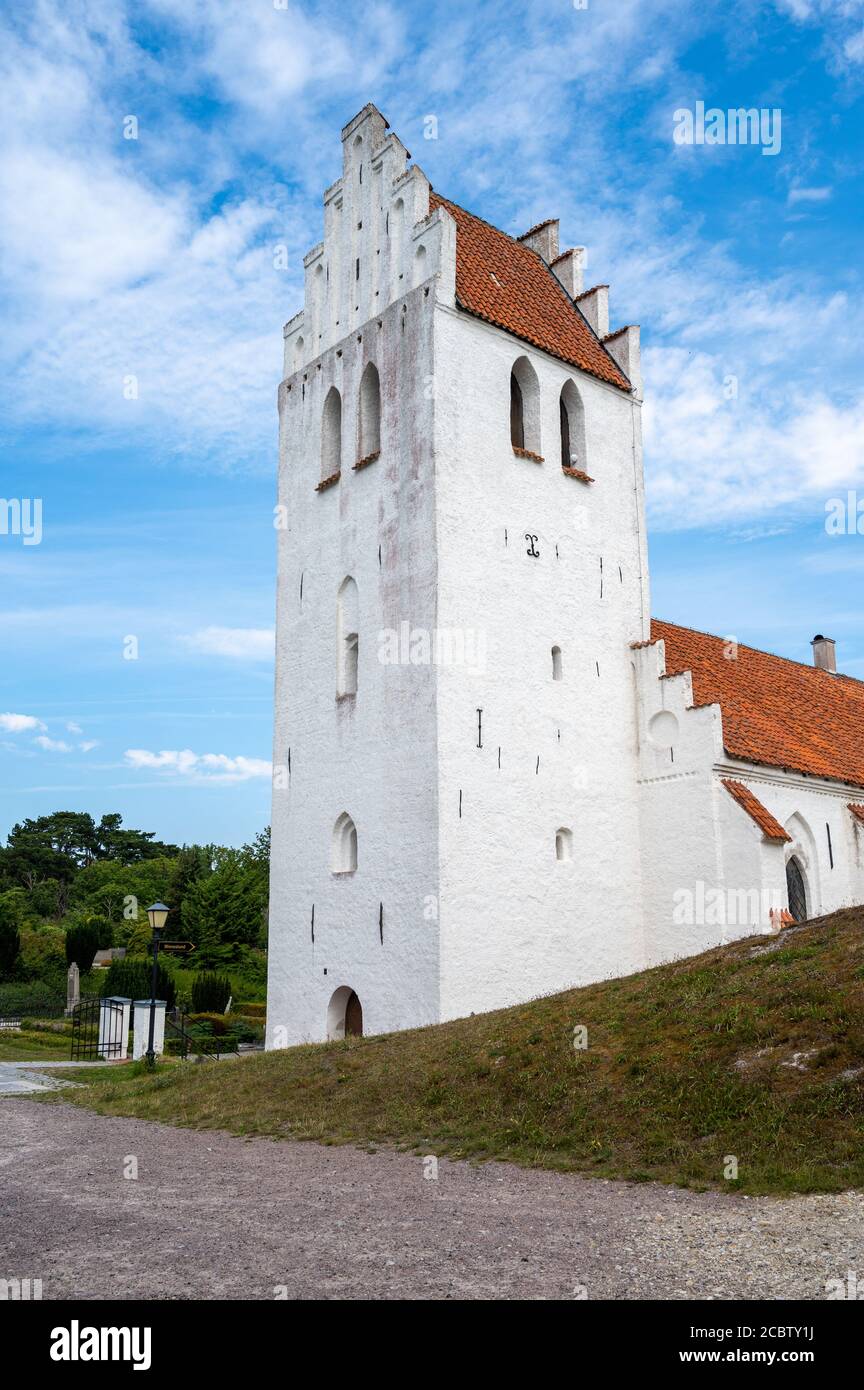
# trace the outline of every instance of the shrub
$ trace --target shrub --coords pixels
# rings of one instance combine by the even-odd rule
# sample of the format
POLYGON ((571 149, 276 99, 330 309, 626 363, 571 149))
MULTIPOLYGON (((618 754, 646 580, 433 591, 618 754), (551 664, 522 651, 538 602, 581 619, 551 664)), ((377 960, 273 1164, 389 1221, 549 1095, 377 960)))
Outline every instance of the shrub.
POLYGON ((224 1036, 229 1030, 229 1018, 223 1013, 212 1011, 204 1011, 190 1015, 190 1022, 202 1028, 202 1031, 208 1031, 215 1036, 224 1036))
POLYGON ((65 987, 62 993, 49 991, 43 981, 0 984, 0 1014, 17 1014, 30 1017, 49 1017, 63 1012, 65 1008, 65 987))
POLYGON ((86 921, 69 928, 66 933, 65 944, 67 966, 76 963, 82 973, 88 971, 92 966, 96 952, 101 948, 102 928, 98 921, 86 921))
POLYGON ((233 993, 231 981, 227 976, 221 976, 211 973, 203 973, 193 981, 191 990, 192 1010, 194 1014, 210 1013, 223 1014, 233 993))
MULTIPOLYGON (((128 958, 114 961, 105 973, 101 994, 105 996, 114 996, 135 999, 146 999, 151 997, 152 964, 146 961, 128 958)), ((157 998, 166 1000, 167 1009, 173 1009, 176 1001, 176 992, 174 982, 166 969, 160 963, 157 968, 157 998)))

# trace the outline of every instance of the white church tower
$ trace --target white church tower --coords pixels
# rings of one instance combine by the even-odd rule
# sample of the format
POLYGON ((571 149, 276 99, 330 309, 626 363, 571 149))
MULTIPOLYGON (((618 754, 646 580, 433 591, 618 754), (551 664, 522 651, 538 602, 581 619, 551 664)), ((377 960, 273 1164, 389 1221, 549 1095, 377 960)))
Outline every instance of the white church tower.
POLYGON ((305 256, 305 307, 286 325, 284 379, 280 387, 279 548, 268 1035, 270 1047, 425 1025, 640 968, 647 962, 641 903, 634 645, 650 637, 643 500, 638 329, 609 333, 607 287, 582 290, 580 250, 559 252, 557 221, 513 239, 439 196, 371 104, 342 130, 343 176, 324 193, 324 240, 305 256))

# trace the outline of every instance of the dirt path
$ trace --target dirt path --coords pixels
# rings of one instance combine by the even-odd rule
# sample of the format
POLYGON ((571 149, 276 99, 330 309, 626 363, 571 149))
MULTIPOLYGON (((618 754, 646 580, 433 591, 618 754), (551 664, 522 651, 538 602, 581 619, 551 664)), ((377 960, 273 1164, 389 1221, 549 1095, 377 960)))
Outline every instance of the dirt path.
POLYGON ((477 1167, 440 1160, 437 1180, 426 1179, 421 1157, 235 1138, 96 1114, 62 1103, 47 1105, 9 1096, 0 1100, 0 1278, 42 1278, 44 1298, 76 1298, 273 1299, 283 1288, 289 1298, 572 1299, 582 1285, 589 1299, 759 1298, 824 1299, 826 1280, 864 1271, 864 1195, 850 1194, 777 1200, 614 1183, 490 1164, 477 1167), (135 1159, 138 1179, 122 1176, 135 1159))

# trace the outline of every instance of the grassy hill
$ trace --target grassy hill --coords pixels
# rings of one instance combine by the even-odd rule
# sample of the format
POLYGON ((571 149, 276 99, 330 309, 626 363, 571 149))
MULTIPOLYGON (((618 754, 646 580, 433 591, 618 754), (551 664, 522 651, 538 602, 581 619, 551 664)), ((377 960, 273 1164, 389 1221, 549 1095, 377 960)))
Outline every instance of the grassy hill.
POLYGON ((88 1085, 63 1097, 101 1111, 247 1135, 402 1147, 463 1158, 494 1159, 602 1176, 761 1192, 828 1191, 864 1185, 864 909, 850 909, 771 938, 759 936, 649 971, 422 1030, 298 1048, 216 1065, 163 1065, 154 1077, 130 1070, 87 1073, 88 1085), (723 1178, 728 1155, 738 1157, 738 1180, 723 1178), (587 1050, 574 1048, 574 1027, 587 1027, 587 1050))

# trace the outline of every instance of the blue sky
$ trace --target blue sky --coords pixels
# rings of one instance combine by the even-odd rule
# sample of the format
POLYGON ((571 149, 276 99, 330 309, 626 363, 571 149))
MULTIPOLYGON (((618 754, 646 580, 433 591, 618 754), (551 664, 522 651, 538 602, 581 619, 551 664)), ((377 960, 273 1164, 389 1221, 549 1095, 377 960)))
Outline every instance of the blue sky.
POLYGON ((0 497, 43 499, 42 542, 0 533, 0 835, 20 818, 62 808, 112 811, 166 839, 241 843, 268 821, 274 589, 273 502, 282 324, 300 307, 303 253, 321 237, 321 193, 340 173, 339 129, 370 99, 381 108, 437 189, 513 233, 558 215, 564 244, 588 247, 587 283, 609 283, 612 324, 641 323, 646 384, 646 457, 654 613, 805 660, 817 629, 837 638, 841 668, 864 678, 864 536, 826 534, 825 503, 854 489, 864 501, 864 389, 861 377, 864 0, 551 0, 547 3, 284 4, 279 0, 39 0, 0 7, 0 289, 4 311, 0 497), (705 107, 780 109, 782 146, 774 157, 753 146, 675 144, 675 111, 705 107), (426 116, 437 116, 437 139, 424 139, 426 116))

